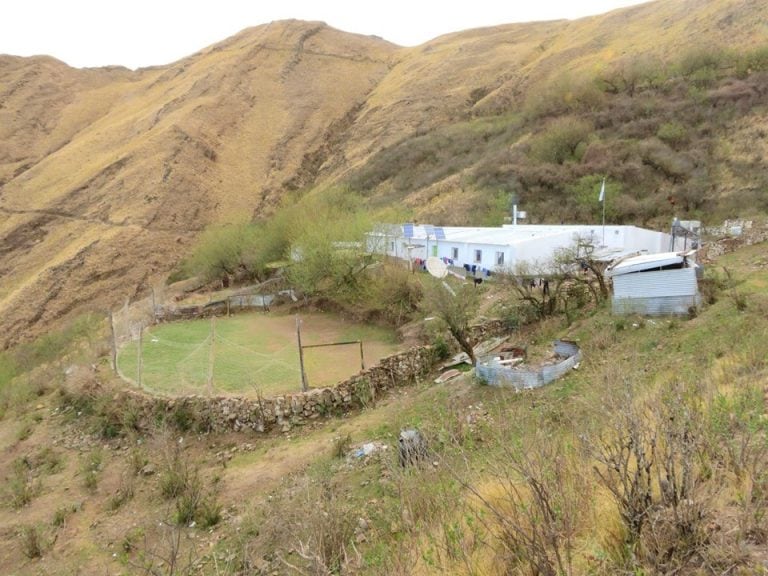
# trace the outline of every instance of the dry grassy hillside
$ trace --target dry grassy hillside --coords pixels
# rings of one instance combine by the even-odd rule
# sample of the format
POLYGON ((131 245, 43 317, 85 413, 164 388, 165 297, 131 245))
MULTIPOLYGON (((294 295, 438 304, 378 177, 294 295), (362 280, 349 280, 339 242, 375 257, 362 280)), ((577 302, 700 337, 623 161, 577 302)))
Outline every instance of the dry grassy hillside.
MULTIPOLYGON (((510 133, 508 129, 536 89, 557 78, 589 76, 638 54, 670 57, 694 41, 746 47, 765 38, 768 9, 758 0, 664 0, 581 20, 510 25, 450 34, 415 48, 402 49, 377 38, 346 34, 320 23, 288 21, 253 28, 169 66, 130 71, 121 68, 75 70, 49 58, 0 57, 0 335, 1 346, 82 308, 111 307, 161 281, 207 223, 266 215, 285 193, 337 182, 356 182, 382 151, 429 132, 457 126, 454 141, 471 133, 486 142, 507 129, 497 148, 505 152, 529 138, 529 127, 510 133), (486 117, 488 125, 461 124, 486 117)), ((450 146, 438 143, 452 169, 409 182, 393 196, 391 179, 381 178, 365 189, 373 198, 424 207, 424 215, 450 220, 446 206, 483 205, 484 187, 467 188, 450 146), (439 205, 427 204, 438 195, 439 205)), ((498 161, 470 139, 468 146, 494 164, 498 161)))
POLYGON ((380 40, 344 34, 317 23, 285 22, 250 30, 166 68, 126 71, 77 71, 54 62, 31 60, 26 74, 38 82, 30 88, 17 58, 4 61, 1 85, 3 107, 19 126, 5 141, 0 157, 7 160, 0 170, 9 175, 0 190, 0 233, 3 237, 0 300, 6 335, 22 333, 38 321, 48 322, 81 305, 112 305, 161 279, 182 254, 186 245, 206 224, 220 219, 247 218, 275 203, 285 187, 300 187, 314 168, 304 155, 328 145, 328 131, 341 126, 385 73, 394 47, 380 40))

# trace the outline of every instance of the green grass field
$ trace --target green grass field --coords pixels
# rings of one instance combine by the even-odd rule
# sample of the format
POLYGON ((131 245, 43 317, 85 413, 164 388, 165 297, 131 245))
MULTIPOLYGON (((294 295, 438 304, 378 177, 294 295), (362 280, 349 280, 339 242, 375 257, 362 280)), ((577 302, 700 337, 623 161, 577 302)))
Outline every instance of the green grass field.
MULTIPOLYGON (((270 396, 281 393, 300 391, 301 385, 295 315, 252 313, 226 318, 218 318, 213 321, 213 346, 211 346, 212 320, 195 320, 155 326, 144 331, 142 347, 142 386, 153 391, 166 394, 237 394, 270 396), (211 361, 213 386, 208 385, 211 361)), ((344 341, 362 340, 366 366, 371 366, 381 358, 398 351, 394 333, 382 328, 351 323, 329 314, 301 314, 303 344, 308 345, 344 341)), ((360 350, 358 345, 305 349, 305 367, 310 386, 315 387, 332 385, 356 373, 361 367, 360 350)), ((118 355, 118 364, 121 374, 132 381, 137 382, 138 342, 134 341, 121 348, 118 355)))

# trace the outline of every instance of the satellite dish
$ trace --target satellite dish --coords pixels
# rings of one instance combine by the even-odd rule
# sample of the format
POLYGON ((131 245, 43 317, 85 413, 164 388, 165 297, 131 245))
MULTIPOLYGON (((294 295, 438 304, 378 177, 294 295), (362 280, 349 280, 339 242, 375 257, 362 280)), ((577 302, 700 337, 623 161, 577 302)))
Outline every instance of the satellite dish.
POLYGON ((434 277, 441 279, 445 277, 448 272, 447 265, 443 261, 438 258, 433 256, 428 258, 426 262, 426 268, 429 273, 434 277))

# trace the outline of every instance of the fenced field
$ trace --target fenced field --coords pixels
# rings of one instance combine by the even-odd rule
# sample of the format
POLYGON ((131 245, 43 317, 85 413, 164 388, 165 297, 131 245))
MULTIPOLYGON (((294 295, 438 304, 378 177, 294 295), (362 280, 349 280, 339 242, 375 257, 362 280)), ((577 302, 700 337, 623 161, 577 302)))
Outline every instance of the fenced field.
MULTIPOLYGON (((200 319, 157 325, 144 330, 141 339, 135 338, 120 348, 117 361, 119 372, 126 378, 152 391, 171 395, 184 394, 216 395, 227 394, 270 396, 302 390, 295 315, 255 312, 226 318, 200 319)), ((314 313, 300 315, 302 345, 362 340, 365 365, 370 367, 381 358, 399 351, 393 332, 382 328, 348 322, 329 314, 314 313)), ((351 345, 304 349, 305 370, 310 387, 331 386, 361 370, 360 346, 351 345)))

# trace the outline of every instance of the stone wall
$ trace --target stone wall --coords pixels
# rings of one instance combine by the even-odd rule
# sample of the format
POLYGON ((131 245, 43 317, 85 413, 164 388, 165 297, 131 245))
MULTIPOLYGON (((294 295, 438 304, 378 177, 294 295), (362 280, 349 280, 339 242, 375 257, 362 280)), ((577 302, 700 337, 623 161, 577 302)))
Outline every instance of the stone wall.
MULTIPOLYGON (((302 393, 280 395, 272 398, 218 397, 199 396, 171 397, 156 396, 133 389, 121 391, 115 401, 131 404, 147 421, 165 419, 185 427, 214 432, 241 431, 265 432, 290 430, 294 426, 316 419, 371 405, 388 390, 417 382, 430 372, 434 359, 432 346, 420 346, 382 359, 377 365, 363 371, 332 387, 315 389, 302 393)), ((227 311, 225 302, 212 305, 155 309, 155 322, 168 322, 196 318, 224 315, 227 311)), ((504 323, 499 320, 490 320, 470 328, 470 339, 476 343, 506 333, 504 323)))
POLYGON ((492 338, 505 335, 509 333, 509 331, 504 321, 499 319, 490 319, 481 324, 475 325, 470 327, 470 341, 476 344, 492 338))
POLYGON ((705 228, 705 241, 702 248, 699 252, 698 257, 701 262, 708 263, 723 255, 734 251, 742 246, 747 246, 768 241, 768 221, 760 221, 726 220, 722 226, 705 228), (737 235, 732 234, 733 228, 738 228, 741 232, 737 235))
POLYGON ((124 401, 133 404, 145 417, 155 419, 161 417, 179 425, 194 427, 198 430, 216 432, 241 431, 268 432, 276 430, 286 432, 296 425, 326 416, 336 415, 373 404, 377 398, 388 390, 417 382, 430 371, 433 363, 433 354, 430 346, 414 348, 382 359, 377 366, 365 370, 333 387, 314 389, 307 392, 280 395, 273 398, 214 397, 194 396, 172 398, 153 396, 135 391, 126 391, 124 401))

